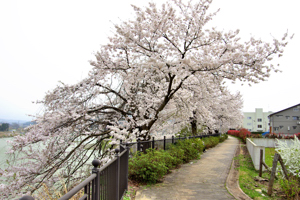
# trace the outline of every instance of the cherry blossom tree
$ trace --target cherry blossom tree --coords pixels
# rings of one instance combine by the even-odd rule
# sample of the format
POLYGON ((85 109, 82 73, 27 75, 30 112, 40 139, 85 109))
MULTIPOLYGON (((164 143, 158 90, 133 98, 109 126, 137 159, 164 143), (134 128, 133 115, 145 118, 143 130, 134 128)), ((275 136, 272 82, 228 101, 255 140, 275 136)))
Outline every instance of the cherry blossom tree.
MULTIPOLYGON (((88 77, 76 84, 72 85, 61 84, 55 89, 47 94, 41 102, 44 106, 44 114, 35 117, 37 124, 30 127, 26 135, 16 137, 11 143, 9 154, 8 166, 0 171, 1 176, 6 180, 0 187, 0 195, 16 194, 21 191, 35 192, 43 184, 52 185, 62 178, 67 184, 85 176, 85 169, 87 161, 96 157, 104 163, 110 159, 114 145, 121 141, 132 141, 138 138, 146 140, 150 138, 150 133, 159 130, 166 130, 170 124, 170 118, 179 119, 175 114, 177 108, 182 107, 180 98, 184 99, 190 97, 192 101, 185 101, 186 108, 190 108, 188 114, 192 113, 199 94, 204 94, 203 88, 220 87, 223 80, 237 80, 256 83, 267 79, 272 71, 278 70, 270 62, 274 56, 281 56, 286 45, 287 34, 280 40, 274 38, 273 43, 268 43, 252 38, 245 42, 241 42, 238 36, 239 31, 220 31, 215 28, 206 28, 208 23, 216 13, 207 13, 211 0, 188 1, 174 0, 166 3, 159 8, 152 2, 145 9, 134 6, 135 18, 115 26, 115 33, 110 37, 108 45, 103 45, 95 55, 95 60, 90 62, 93 67, 88 77)), ((233 111, 229 107, 221 108, 210 105, 210 109, 218 108, 215 117, 220 121, 218 114, 233 111)), ((200 112, 196 112, 200 121, 200 112)), ((198 101, 205 105, 205 101, 198 101)))
POLYGON ((231 128, 235 128, 240 126, 243 118, 241 108, 242 110, 243 103, 241 95, 239 93, 231 94, 229 90, 225 87, 216 82, 207 80, 201 79, 202 82, 197 85, 192 86, 190 85, 188 91, 182 90, 178 92, 180 94, 175 98, 178 102, 177 103, 176 115, 175 115, 177 123, 181 123, 181 127, 186 127, 188 123, 191 127, 190 130, 194 136, 198 134, 198 128, 204 133, 212 133, 216 131, 220 131, 221 127, 225 130, 231 128), (184 96, 184 94, 189 94, 189 92, 194 91, 191 96, 184 96))
POLYGON ((223 133, 231 128, 237 128, 241 127, 243 118, 242 109, 243 104, 242 97, 240 93, 232 94, 227 90, 223 90, 222 92, 223 92, 221 96, 215 98, 215 100, 214 104, 210 106, 211 114, 211 120, 209 121, 206 120, 205 123, 207 127, 212 130, 216 130, 223 133))

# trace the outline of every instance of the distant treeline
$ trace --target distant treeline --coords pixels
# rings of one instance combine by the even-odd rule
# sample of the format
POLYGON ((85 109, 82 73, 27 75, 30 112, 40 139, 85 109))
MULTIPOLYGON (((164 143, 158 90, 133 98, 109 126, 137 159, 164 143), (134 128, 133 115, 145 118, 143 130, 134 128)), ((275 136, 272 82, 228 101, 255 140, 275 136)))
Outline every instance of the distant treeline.
POLYGON ((20 128, 24 128, 37 123, 33 122, 19 123, 1 123, 0 121, 0 131, 9 131, 10 129, 14 129, 16 130, 20 128))
POLYGON ((0 126, 0 131, 8 131, 9 129, 9 124, 7 123, 2 123, 0 126))

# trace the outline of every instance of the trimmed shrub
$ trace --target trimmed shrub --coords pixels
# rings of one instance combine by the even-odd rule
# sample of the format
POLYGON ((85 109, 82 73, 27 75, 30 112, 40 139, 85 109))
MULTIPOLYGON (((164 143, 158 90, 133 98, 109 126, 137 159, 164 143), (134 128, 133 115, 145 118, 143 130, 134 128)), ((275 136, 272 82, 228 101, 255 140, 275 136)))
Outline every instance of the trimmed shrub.
POLYGON ((198 138, 189 139, 192 141, 193 148, 194 146, 195 150, 196 148, 198 152, 203 152, 203 151, 205 147, 204 148, 204 143, 202 139, 198 138))
POLYGON ((200 155, 203 151, 204 147, 209 148, 216 146, 220 141, 225 141, 220 138, 225 138, 229 136, 224 136, 220 137, 211 137, 202 139, 196 138, 192 139, 180 140, 175 143, 175 145, 171 145, 167 151, 150 149, 146 149, 146 153, 138 152, 129 159, 129 179, 144 183, 155 183, 161 180, 165 174, 166 174, 172 169, 179 166, 180 164, 189 162, 191 160, 200 158, 200 155))
POLYGON ((181 164, 183 163, 184 154, 184 150, 175 146, 176 145, 171 145, 169 149, 167 151, 174 159, 172 165, 173 163, 173 167, 177 167, 181 164))
POLYGON ((177 148, 179 148, 183 150, 184 152, 183 159, 183 163, 186 163, 193 159, 198 159, 200 158, 199 151, 195 148, 193 144, 193 140, 192 139, 189 139, 185 140, 180 140, 175 144, 177 148))
POLYGON ((146 149, 147 154, 141 153, 136 153, 129 161, 129 168, 128 175, 131 180, 135 180, 139 182, 155 183, 159 181, 168 171, 168 164, 166 163, 172 163, 172 156, 168 156, 166 152, 154 150, 152 149, 146 149))
POLYGON ((205 144, 205 148, 208 149, 216 146, 219 142, 219 137, 209 137, 207 138, 203 138, 203 140, 205 144))
POLYGON ((224 142, 227 138, 228 140, 228 135, 226 134, 221 134, 219 138, 219 142, 224 142))

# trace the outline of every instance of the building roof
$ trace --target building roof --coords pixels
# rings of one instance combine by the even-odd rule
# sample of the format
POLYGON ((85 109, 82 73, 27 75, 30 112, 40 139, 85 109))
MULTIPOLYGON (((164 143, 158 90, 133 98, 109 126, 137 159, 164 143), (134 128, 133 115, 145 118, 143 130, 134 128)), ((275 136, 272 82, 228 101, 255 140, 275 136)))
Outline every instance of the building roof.
POLYGON ((275 112, 269 115, 269 117, 275 114, 277 114, 281 112, 289 109, 297 106, 300 106, 300 102, 299 104, 297 104, 293 106, 287 108, 279 111, 277 112, 275 112))

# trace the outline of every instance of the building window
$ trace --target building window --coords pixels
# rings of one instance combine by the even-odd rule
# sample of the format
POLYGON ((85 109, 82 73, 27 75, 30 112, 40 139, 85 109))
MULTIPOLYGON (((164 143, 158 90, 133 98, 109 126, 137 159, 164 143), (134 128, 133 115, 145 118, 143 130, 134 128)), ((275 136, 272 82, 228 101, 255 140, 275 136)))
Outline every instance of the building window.
POLYGON ((295 112, 298 112, 299 110, 299 108, 293 108, 294 113, 295 112))
POLYGON ((249 129, 247 130, 251 132, 251 129, 249 129))
POLYGON ((280 130, 281 129, 285 126, 279 126, 280 130))
POLYGON ((257 122, 262 122, 262 120, 263 119, 259 118, 258 117, 257 122))
POLYGON ((293 120, 299 120, 299 117, 297 116, 293 116, 293 120))
POLYGON ((284 116, 282 115, 276 115, 276 117, 281 118, 284 116))
POLYGON ((289 118, 290 120, 290 116, 286 116, 287 121, 289 118))
POLYGON ((247 117, 247 119, 251 119, 251 117, 247 117))
POLYGON ((294 131, 296 128, 297 130, 297 126, 293 126, 294 131))
POLYGON ((279 127, 274 127, 274 131, 278 131, 279 129, 279 127))
POLYGON ((258 125, 257 128, 262 128, 262 125, 258 125))

